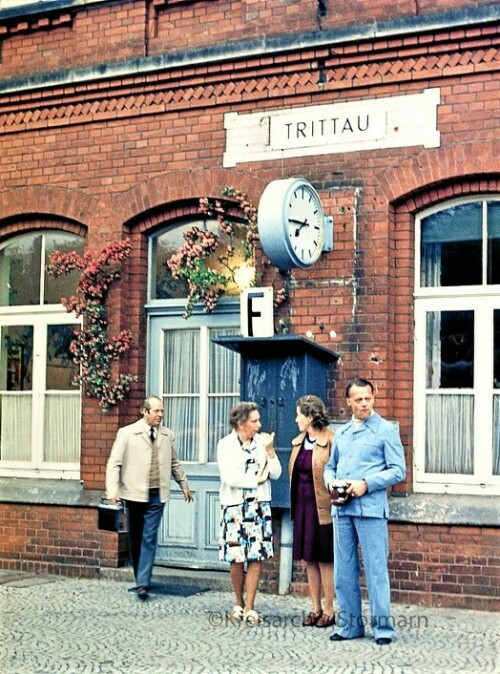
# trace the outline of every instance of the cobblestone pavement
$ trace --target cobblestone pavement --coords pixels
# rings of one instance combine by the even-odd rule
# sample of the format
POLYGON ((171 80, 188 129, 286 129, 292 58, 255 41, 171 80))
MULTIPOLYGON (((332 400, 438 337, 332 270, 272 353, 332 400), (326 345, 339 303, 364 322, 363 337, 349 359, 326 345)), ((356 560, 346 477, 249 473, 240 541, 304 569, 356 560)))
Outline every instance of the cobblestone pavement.
POLYGON ((234 625, 226 617, 232 606, 232 594, 221 591, 209 591, 186 597, 156 594, 144 603, 128 590, 130 583, 116 580, 95 580, 26 575, 24 579, 18 576, 0 585, 0 673, 5 674, 272 674, 293 673, 334 674, 484 674, 499 672, 498 645, 500 641, 499 617, 492 613, 462 610, 434 609, 394 605, 392 614, 399 639, 389 646, 376 646, 370 636, 347 643, 333 643, 328 640, 331 629, 303 628, 301 622, 309 607, 307 598, 259 594, 257 607, 264 619, 263 626, 234 625))

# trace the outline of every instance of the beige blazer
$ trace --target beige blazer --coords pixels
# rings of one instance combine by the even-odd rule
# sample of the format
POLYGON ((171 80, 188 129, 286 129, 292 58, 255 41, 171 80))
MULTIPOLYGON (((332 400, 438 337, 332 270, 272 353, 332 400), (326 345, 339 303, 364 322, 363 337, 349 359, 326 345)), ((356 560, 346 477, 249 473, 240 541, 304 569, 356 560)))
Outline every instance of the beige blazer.
MULTIPOLYGON (((332 524, 330 496, 326 488, 323 475, 325 466, 329 459, 334 438, 334 434, 329 428, 325 428, 318 432, 314 449, 313 447, 312 468, 314 490, 319 523, 322 524, 332 524)), ((289 474, 291 486, 291 515, 293 520, 296 504, 296 486, 294 476, 294 468, 295 462, 306 434, 302 433, 292 440, 292 450, 289 462, 289 474)))
MULTIPOLYGON (((106 494, 108 498, 118 497, 122 499, 141 502, 147 502, 149 498, 149 478, 152 455, 152 445, 143 419, 118 430, 106 467, 106 494)), ((177 482, 182 490, 187 489, 188 485, 185 471, 180 463, 175 450, 175 436, 171 430, 163 426, 159 426, 157 430, 157 436, 160 482, 160 500, 164 502, 168 501, 170 496, 170 481, 171 477, 177 482)))

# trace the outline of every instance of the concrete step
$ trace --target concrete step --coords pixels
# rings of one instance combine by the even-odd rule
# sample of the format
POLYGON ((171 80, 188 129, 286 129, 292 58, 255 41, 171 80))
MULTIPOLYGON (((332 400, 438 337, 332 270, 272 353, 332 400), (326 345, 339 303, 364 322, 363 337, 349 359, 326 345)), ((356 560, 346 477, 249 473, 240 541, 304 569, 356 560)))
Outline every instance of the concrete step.
MULTIPOLYGON (((158 582, 171 583, 179 585, 197 585, 211 590, 224 591, 231 591, 231 584, 229 571, 215 570, 191 569, 154 565, 152 582, 158 582)), ((101 567, 100 571, 100 575, 103 579, 107 579, 123 581, 134 583, 134 578, 131 566, 118 568, 101 567)))

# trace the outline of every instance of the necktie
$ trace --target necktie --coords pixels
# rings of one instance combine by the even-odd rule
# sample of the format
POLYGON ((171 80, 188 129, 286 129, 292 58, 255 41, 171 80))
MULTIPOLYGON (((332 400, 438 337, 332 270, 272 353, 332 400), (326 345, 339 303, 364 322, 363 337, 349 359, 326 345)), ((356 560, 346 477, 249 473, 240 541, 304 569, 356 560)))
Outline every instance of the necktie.
POLYGON ((155 439, 155 431, 153 427, 150 427, 150 437, 152 442, 154 443, 155 439))

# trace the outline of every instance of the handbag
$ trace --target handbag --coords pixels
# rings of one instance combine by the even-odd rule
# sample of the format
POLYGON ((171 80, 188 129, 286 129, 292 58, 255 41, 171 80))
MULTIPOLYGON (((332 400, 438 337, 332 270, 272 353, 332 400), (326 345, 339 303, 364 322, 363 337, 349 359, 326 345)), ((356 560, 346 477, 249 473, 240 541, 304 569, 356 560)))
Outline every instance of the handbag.
POLYGON ((109 531, 119 533, 125 533, 129 531, 128 520, 128 509, 125 503, 121 501, 117 502, 110 502, 107 498, 102 498, 98 505, 98 530, 109 531))

